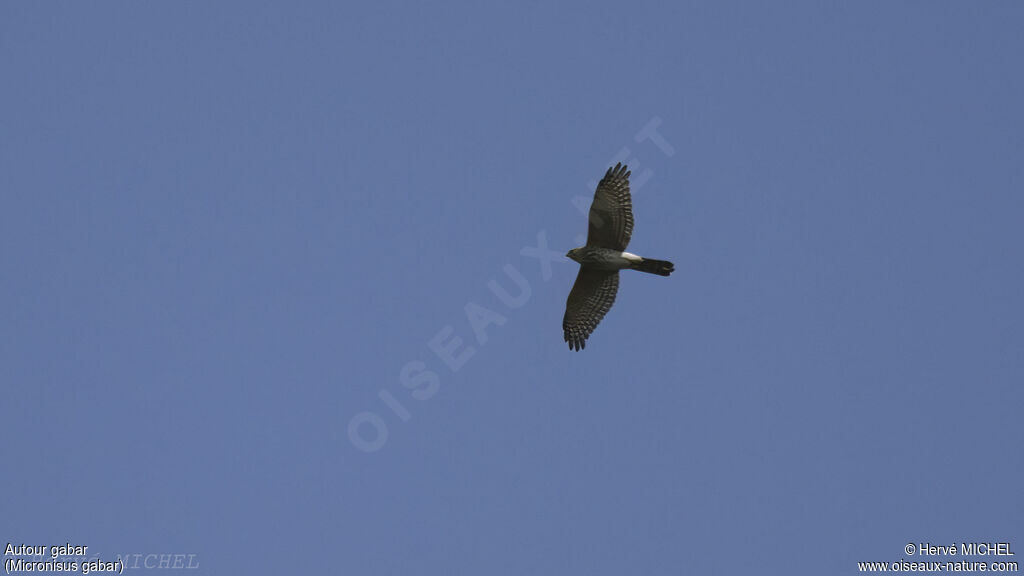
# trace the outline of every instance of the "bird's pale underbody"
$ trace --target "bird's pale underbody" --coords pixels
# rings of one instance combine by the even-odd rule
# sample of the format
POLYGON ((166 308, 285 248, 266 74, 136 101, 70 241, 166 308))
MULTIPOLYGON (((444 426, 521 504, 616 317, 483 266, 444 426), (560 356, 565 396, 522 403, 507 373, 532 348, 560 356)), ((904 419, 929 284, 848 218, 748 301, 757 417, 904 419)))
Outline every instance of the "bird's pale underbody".
POLYGON ((620 163, 608 170, 598 185, 589 214, 589 225, 586 245, 569 251, 567 256, 582 265, 568 298, 563 324, 564 337, 571 350, 584 349, 587 339, 614 303, 619 285, 619 270, 631 269, 669 277, 675 266, 669 261, 644 258, 624 251, 630 240, 634 222, 632 212, 628 178, 630 174, 628 168, 620 163))

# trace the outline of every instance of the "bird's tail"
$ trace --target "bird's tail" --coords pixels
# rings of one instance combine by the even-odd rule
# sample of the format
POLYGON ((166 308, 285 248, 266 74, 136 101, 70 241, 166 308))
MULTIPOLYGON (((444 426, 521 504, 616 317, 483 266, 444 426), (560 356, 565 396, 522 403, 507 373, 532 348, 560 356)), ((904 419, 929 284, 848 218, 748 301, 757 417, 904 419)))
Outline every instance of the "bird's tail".
POLYGON ((668 277, 674 270, 674 266, 672 262, 647 258, 643 258, 638 262, 631 263, 631 269, 668 277))

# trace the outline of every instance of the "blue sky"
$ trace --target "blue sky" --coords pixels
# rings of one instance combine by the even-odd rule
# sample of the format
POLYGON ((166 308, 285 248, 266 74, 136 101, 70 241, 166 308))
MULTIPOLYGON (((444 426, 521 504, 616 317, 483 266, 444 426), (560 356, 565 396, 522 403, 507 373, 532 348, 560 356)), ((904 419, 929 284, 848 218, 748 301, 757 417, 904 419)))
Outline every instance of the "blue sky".
POLYGON ((1022 474, 1024 333, 1024 122, 1020 4, 951 2, 837 3, 310 3, 269 2, 4 4, 0 11, 0 135, 0 378, 3 394, 0 540, 18 545, 88 545, 91 557, 190 553, 201 574, 847 574, 861 561, 900 561, 908 542, 1008 541, 1024 549, 1022 474), (624 273, 618 301, 581 353, 567 351, 559 325, 577 265, 534 258, 539 239, 563 255, 587 226, 573 199, 592 196, 594 182, 619 158, 633 166, 635 229, 630 251, 676 262, 672 278, 624 273), (434 340, 471 356, 453 369, 431 346, 434 340), (466 306, 491 319, 481 336, 468 321, 466 306), (493 281, 521 299, 508 306, 487 284, 493 281))

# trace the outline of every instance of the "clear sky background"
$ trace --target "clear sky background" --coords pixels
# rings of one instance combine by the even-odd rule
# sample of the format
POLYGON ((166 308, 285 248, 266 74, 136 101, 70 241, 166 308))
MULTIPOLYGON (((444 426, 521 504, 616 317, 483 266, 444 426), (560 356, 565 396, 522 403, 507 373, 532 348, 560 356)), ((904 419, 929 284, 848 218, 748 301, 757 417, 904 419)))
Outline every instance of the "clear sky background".
POLYGON ((727 3, 310 2, 6 3, 0 9, 0 327, 0 544, 89 545, 89 555, 194 554, 201 574, 852 574, 858 561, 898 561, 907 542, 1009 541, 1023 553, 1024 229, 1024 6, 1013 2, 727 3), (633 168, 636 226, 630 251, 676 262, 672 278, 624 273, 617 303, 580 354, 567 350, 560 328, 576 264, 532 258, 539 236, 559 255, 576 245, 587 221, 575 204, 612 163, 624 157, 633 168), (490 280, 517 296, 506 267, 527 283, 530 295, 510 308, 487 287, 490 280), (477 338, 464 309, 472 303, 501 316, 477 338), (433 338, 472 356, 454 370, 430 347, 433 338), (637 133, 657 122, 662 144, 637 133))

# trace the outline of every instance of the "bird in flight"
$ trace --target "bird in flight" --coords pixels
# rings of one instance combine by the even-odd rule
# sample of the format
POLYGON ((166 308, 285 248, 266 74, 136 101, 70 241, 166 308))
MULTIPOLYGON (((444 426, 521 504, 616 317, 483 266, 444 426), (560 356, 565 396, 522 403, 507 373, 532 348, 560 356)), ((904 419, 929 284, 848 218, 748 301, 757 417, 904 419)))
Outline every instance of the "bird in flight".
POLYGON ((570 349, 579 350, 585 348, 586 340, 613 305, 619 285, 619 270, 630 269, 669 277, 675 266, 669 261, 644 258, 625 251, 630 239, 634 223, 628 179, 631 171, 619 162, 614 168, 609 168, 597 187, 589 213, 589 225, 586 245, 569 251, 566 256, 582 265, 568 298, 563 322, 564 338, 570 349))

